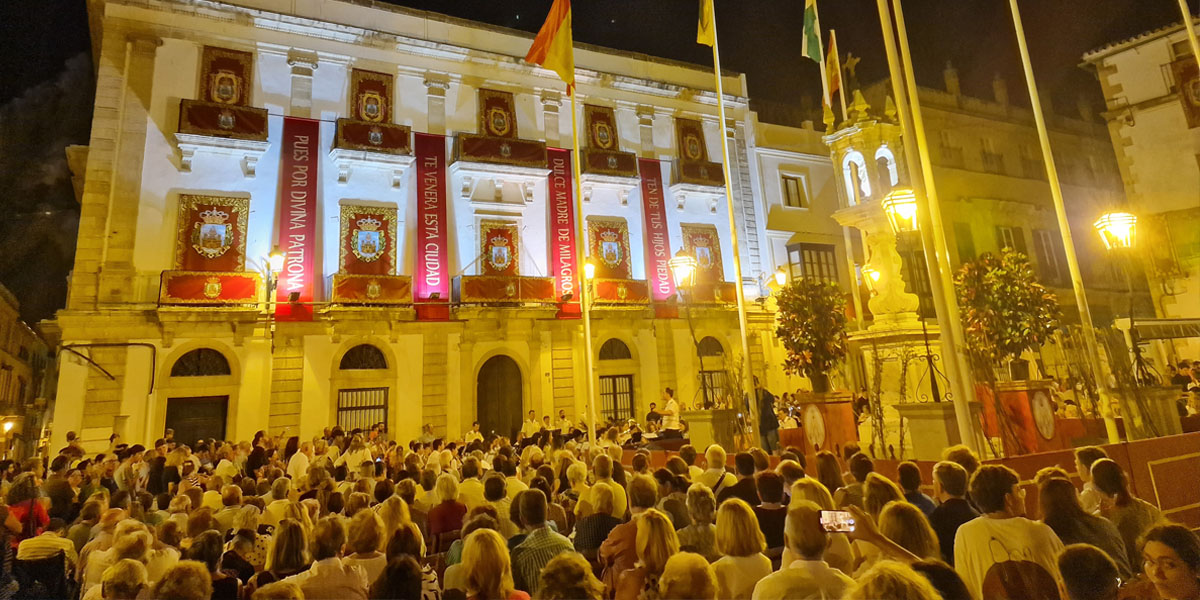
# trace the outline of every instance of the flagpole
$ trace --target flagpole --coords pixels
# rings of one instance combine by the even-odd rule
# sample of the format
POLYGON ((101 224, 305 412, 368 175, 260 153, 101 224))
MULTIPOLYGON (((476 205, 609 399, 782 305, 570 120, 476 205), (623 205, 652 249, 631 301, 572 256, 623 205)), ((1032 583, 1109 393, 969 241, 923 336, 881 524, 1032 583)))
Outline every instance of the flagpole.
MULTIPOLYGON (((1018 5, 1016 0, 1010 0, 1011 11, 1034 118, 1038 133, 1050 190, 1064 247, 1066 261, 1071 279, 1081 323, 1081 328, 1097 393, 1109 443, 1119 443, 1120 437, 1111 408, 1111 403, 1105 391, 1099 356, 1099 351, 1089 307, 1067 215, 1062 191, 1030 58, 1018 5)), ((1192 28, 1190 17, 1184 21, 1190 32, 1192 28)))
POLYGON ((719 127, 723 160, 722 164, 727 212, 730 230, 737 305, 743 360, 743 370, 742 385, 747 394, 751 424, 756 432, 761 436, 757 402, 752 384, 752 364, 749 350, 743 281, 738 238, 731 185, 731 173, 726 125, 725 110, 716 27, 715 2, 712 11, 712 23, 714 72, 719 118, 719 127))
POLYGON ((840 105, 842 110, 843 120, 848 120, 848 114, 846 96, 847 87, 846 82, 843 76, 839 52, 835 40, 835 30, 830 30, 830 38, 835 42, 830 44, 834 50, 834 58, 835 66, 839 80, 839 89, 840 105))
POLYGON ((920 204, 918 229, 925 258, 936 317, 939 323, 943 362, 951 388, 956 425, 961 443, 977 452, 981 450, 972 405, 975 395, 972 375, 965 355, 966 347, 962 331, 943 223, 920 108, 918 92, 911 68, 906 32, 899 0, 893 0, 896 11, 896 27, 899 31, 900 51, 896 48, 896 39, 887 0, 877 0, 894 98, 902 130, 902 143, 909 170, 909 182, 920 204))
POLYGON ((1200 65, 1200 41, 1198 41, 1192 16, 1187 4, 1187 0, 1178 0, 1183 19, 1182 23, 1187 33, 1191 49, 1195 59, 1197 60, 1197 64, 1200 65))
POLYGON ((589 447, 594 452, 596 447, 595 376, 593 369, 593 358, 591 327, 591 283, 582 274, 586 272, 585 264, 587 259, 584 233, 582 197, 580 191, 581 168, 577 116, 576 93, 573 85, 568 85, 568 91, 571 101, 572 142, 573 146, 572 158, 574 175, 573 182, 577 263, 575 273, 576 278, 581 284, 581 306, 584 334, 585 358, 585 370, 587 377, 587 405, 589 417, 588 431, 589 447))

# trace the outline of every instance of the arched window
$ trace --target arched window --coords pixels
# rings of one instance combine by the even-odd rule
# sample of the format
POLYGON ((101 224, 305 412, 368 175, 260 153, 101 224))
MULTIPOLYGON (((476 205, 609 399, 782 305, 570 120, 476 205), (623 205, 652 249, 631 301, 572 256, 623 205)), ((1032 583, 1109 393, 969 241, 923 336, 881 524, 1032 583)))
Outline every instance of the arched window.
POLYGON ((604 343, 599 352, 599 360, 618 360, 631 359, 632 355, 627 345, 619 339, 613 338, 604 343))
POLYGON ((863 198, 871 196, 871 187, 868 179, 865 159, 861 153, 856 150, 850 150, 845 155, 842 166, 844 171, 845 187, 850 204, 855 205, 863 198))
POLYGON ((369 344, 361 344, 353 347, 344 354, 339 365, 339 369, 344 370, 383 369, 388 369, 387 360, 381 350, 374 346, 369 344))
POLYGON ((898 174, 896 162, 893 152, 885 144, 876 150, 875 157, 877 168, 877 180, 878 192, 880 196, 887 195, 898 183, 898 174))
POLYGON ((724 349, 718 340, 711 336, 707 336, 700 340, 698 350, 700 357, 720 357, 724 355, 724 349))
POLYGON ((186 353, 173 364, 171 371, 171 377, 216 376, 230 375, 231 371, 229 363, 223 354, 216 350, 209 348, 200 348, 186 353))

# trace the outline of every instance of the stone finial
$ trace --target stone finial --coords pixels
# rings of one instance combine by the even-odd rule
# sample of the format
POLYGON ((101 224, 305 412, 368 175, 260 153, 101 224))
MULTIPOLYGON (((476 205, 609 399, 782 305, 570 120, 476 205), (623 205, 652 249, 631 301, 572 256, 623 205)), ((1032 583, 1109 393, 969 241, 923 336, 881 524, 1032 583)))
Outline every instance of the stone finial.
POLYGON ((835 129, 835 123, 836 121, 834 113, 831 106, 827 103, 823 103, 823 120, 826 126, 827 132, 832 133, 835 129))
POLYGON ((1006 80, 997 72, 994 76, 992 83, 994 98, 997 103, 1003 106, 1008 106, 1009 102, 1009 98, 1006 80))
POLYGON ((947 62, 943 74, 946 90, 950 94, 954 96, 961 96, 961 88, 958 71, 949 60, 947 62))
POLYGON ((854 115, 856 122, 861 122, 869 119, 869 112, 871 108, 870 104, 868 103, 860 90, 856 89, 853 95, 853 102, 850 108, 850 112, 854 115))
POLYGON ((884 115, 890 122, 897 122, 897 118, 898 112, 895 104, 891 96, 886 96, 884 115))

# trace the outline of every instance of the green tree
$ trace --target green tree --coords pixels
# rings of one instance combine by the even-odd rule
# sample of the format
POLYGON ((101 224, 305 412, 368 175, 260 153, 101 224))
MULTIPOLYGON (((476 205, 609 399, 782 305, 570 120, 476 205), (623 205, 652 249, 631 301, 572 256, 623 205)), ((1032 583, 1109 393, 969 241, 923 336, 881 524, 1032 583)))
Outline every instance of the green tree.
POLYGON ((986 253, 963 265, 955 276, 955 287, 966 337, 971 350, 988 359, 994 364, 1017 358, 1027 350, 1036 349, 1051 339, 1052 333, 1060 327, 1061 311, 1056 296, 1039 283, 1025 255, 1006 247, 998 254, 986 253))
POLYGON ((788 374, 802 374, 811 380, 814 391, 820 393, 828 391, 828 372, 845 358, 847 347, 845 298, 836 284, 809 278, 796 279, 780 290, 776 298, 778 306, 776 334, 788 353, 783 366, 788 374))

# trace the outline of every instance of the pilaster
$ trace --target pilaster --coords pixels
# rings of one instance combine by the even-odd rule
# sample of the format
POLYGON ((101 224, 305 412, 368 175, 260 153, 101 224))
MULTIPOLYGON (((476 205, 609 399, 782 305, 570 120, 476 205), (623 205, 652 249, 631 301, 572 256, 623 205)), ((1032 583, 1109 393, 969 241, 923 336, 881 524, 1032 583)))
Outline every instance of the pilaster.
POLYGON ((292 48, 288 53, 287 61, 291 69, 291 91, 289 115, 293 117, 306 118, 311 118, 312 102, 312 80, 314 71, 318 68, 318 56, 316 52, 292 48))
POLYGON ((430 71, 426 75, 424 83, 427 90, 427 133, 433 134, 444 135, 446 131, 446 120, 445 99, 446 93, 449 88, 449 79, 448 74, 430 71))
POLYGON ((560 136, 561 128, 559 120, 560 109, 563 103, 561 94, 554 91, 547 90, 542 92, 540 96, 540 101, 543 107, 544 118, 545 140, 549 147, 563 147, 560 141, 560 136))

